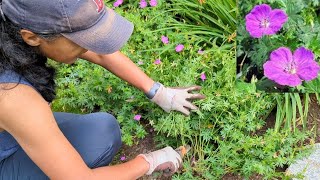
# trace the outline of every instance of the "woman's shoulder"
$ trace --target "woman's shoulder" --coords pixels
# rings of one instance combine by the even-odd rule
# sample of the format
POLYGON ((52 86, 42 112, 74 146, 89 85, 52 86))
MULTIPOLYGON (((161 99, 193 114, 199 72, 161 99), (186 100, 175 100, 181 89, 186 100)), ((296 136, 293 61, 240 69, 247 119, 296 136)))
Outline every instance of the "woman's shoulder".
POLYGON ((0 73, 0 128, 6 129, 3 125, 4 122, 11 117, 16 116, 25 116, 20 112, 27 110, 34 109, 33 105, 40 104, 45 102, 40 93, 38 93, 34 87, 20 75, 12 71, 7 71, 0 73))

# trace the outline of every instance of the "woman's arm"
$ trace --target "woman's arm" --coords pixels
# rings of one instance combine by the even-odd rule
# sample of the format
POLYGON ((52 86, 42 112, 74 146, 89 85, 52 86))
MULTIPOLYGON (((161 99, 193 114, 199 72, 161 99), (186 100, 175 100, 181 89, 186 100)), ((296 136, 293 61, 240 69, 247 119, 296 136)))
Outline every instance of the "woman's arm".
POLYGON ((104 55, 99 55, 93 52, 89 51, 88 51, 81 56, 81 58, 89 61, 99 65, 105 68, 120 78, 141 90, 145 93, 147 93, 151 88, 154 82, 151 78, 150 78, 141 70, 126 56, 119 51, 116 52, 112 54, 104 55))
MULTIPOLYGON (((21 84, 11 90, 2 90, 1 87, 5 85, 0 83, 0 127, 4 129, 12 135, 31 159, 50 179, 88 179, 92 180, 99 179, 136 179, 146 173, 149 168, 149 163, 140 157, 138 157, 131 161, 115 166, 105 167, 101 167, 94 169, 90 169, 85 163, 78 152, 74 148, 60 130, 46 101, 32 88, 26 85, 21 84)), ((6 84, 6 89, 10 86, 12 87, 16 84, 6 84)))
MULTIPOLYGON (((154 81, 150 78, 133 63, 130 59, 120 52, 118 51, 112 54, 103 55, 99 55, 93 52, 88 51, 80 57, 89 61, 102 66, 117 76, 146 93, 150 90, 154 83, 154 81)), ((151 100, 160 106, 164 111, 169 112, 172 110, 176 110, 181 112, 187 116, 190 114, 190 110, 194 110, 199 109, 189 101, 191 100, 202 99, 206 97, 201 94, 193 94, 190 92, 199 90, 202 88, 200 86, 196 86, 181 88, 166 88, 165 86, 161 85, 154 96, 151 100)))
POLYGON ((107 166, 96 168, 97 169, 92 169, 91 178, 90 176, 89 180, 104 180, 108 179, 125 180, 132 180, 137 179, 145 174, 148 170, 149 169, 149 165, 143 157, 137 156, 136 158, 132 160, 122 164, 111 166, 107 166))

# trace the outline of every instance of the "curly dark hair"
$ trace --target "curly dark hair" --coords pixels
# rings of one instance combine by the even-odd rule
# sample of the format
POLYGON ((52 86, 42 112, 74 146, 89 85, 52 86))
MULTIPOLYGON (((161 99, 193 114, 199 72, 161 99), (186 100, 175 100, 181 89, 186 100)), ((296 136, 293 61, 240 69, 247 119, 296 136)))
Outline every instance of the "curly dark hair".
MULTIPOLYGON (((35 87, 46 101, 52 102, 55 97, 55 81, 54 83, 55 69, 47 64, 47 57, 44 56, 37 47, 33 47, 24 42, 20 33, 21 28, 9 20, 7 17, 5 21, 0 17, 0 29, 1 27, 0 36, 0 74, 7 70, 13 71, 21 75, 35 87)), ((46 38, 50 39, 50 36, 46 36, 46 38)), ((45 36, 41 36, 39 37, 45 38, 45 36)))

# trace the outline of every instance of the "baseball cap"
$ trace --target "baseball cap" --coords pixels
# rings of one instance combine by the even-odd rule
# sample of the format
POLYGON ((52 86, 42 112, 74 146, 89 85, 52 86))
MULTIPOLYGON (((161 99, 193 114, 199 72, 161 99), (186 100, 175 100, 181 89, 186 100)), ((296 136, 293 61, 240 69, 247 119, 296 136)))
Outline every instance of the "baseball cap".
POLYGON ((134 27, 132 23, 111 9, 105 6, 102 0, 2 0, 2 8, 5 15, 14 23, 23 28, 39 34, 61 34, 75 43, 84 48, 99 54, 109 54, 118 50, 127 42, 131 35, 134 27))

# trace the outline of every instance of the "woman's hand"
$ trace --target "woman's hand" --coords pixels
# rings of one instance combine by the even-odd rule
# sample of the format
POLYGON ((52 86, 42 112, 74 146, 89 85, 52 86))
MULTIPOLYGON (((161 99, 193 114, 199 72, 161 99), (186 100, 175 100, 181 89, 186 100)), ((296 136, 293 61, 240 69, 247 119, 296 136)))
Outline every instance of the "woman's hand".
POLYGON ((167 147, 147 154, 141 154, 137 155, 140 156, 144 158, 149 164, 149 169, 147 173, 145 174, 149 175, 153 173, 159 171, 163 171, 165 176, 169 176, 176 172, 181 166, 182 162, 182 160, 179 154, 171 147, 167 147))
POLYGON ((199 109, 188 100, 202 99, 205 99, 205 96, 201 94, 193 94, 189 92, 194 91, 198 91, 202 88, 199 86, 183 87, 169 88, 168 88, 164 87, 161 83, 161 85, 154 97, 150 100, 155 103, 158 104, 164 111, 169 112, 172 110, 176 110, 182 112, 184 115, 189 116, 190 114, 190 110, 196 110, 199 109))

